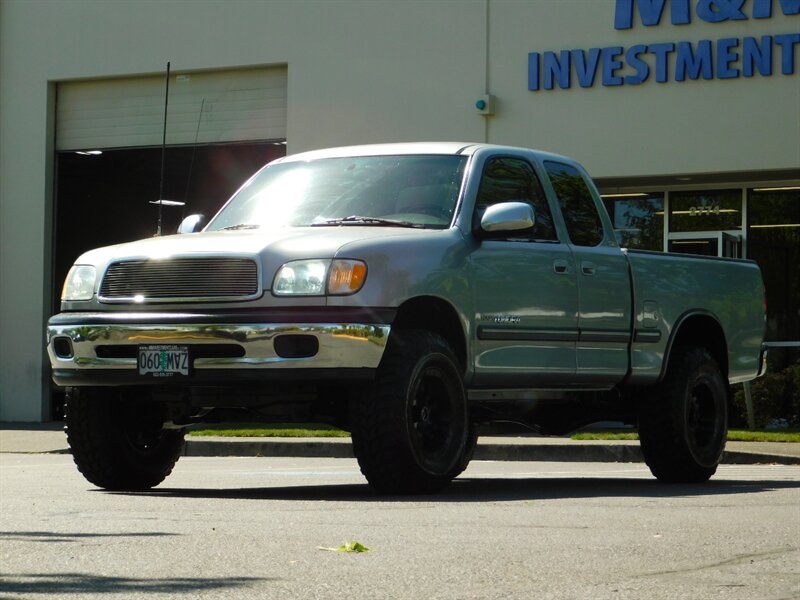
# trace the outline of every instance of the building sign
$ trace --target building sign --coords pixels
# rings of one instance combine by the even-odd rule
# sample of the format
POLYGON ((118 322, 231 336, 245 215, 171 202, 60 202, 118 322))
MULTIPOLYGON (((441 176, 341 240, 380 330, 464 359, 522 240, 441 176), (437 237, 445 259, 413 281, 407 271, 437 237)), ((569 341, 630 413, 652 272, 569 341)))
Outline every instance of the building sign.
MULTIPOLYGON (((658 84, 673 81, 724 79, 744 77, 781 75, 790 76, 796 73, 795 48, 800 42, 800 32, 771 35, 720 38, 715 40, 665 42, 583 49, 568 49, 557 51, 531 52, 528 56, 528 87, 530 91, 548 90, 556 88, 569 89, 576 82, 580 87, 591 88, 599 81, 603 86, 639 85, 653 78, 658 84)), ((693 19, 710 23, 772 18, 779 10, 785 16, 800 16, 800 0, 648 0, 615 0, 614 27, 618 30, 632 29, 637 19, 646 27, 660 26, 667 12, 673 26, 689 25, 693 19)))

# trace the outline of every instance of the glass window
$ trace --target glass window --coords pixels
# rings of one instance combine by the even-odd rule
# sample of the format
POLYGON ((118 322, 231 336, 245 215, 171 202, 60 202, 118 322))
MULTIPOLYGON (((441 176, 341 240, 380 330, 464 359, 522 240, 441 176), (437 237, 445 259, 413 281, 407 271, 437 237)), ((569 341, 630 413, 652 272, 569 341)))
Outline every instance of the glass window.
POLYGON ((580 246, 596 246, 603 240, 603 226, 592 195, 586 182, 577 169, 571 165, 547 161, 545 166, 559 201, 570 239, 573 244, 580 246))
MULTIPOLYGON (((266 228, 341 225, 340 220, 355 216, 399 221, 408 225, 437 229, 449 228, 455 210, 467 157, 443 155, 401 155, 397 156, 362 156, 279 163, 264 168, 242 187, 214 218, 207 228, 211 231, 240 228, 266 228)), ((351 219, 350 224, 367 225, 368 221, 351 219)))
POLYGON ((765 284, 767 299, 767 340, 800 340, 800 254, 800 189, 749 191, 748 200, 748 227, 747 256, 759 264, 765 284))
POLYGON ((742 194, 740 189, 719 191, 674 192, 670 193, 669 228, 671 232, 718 231, 741 229, 742 223, 741 205, 742 201, 742 194))
POLYGON ((602 198, 621 246, 628 248, 659 251, 663 251, 663 236, 664 196, 662 192, 655 194, 640 194, 623 197, 610 197, 602 198))
POLYGON ((531 165, 525 160, 509 157, 491 158, 485 166, 476 202, 476 221, 488 205, 512 201, 529 203, 534 207, 535 224, 532 230, 516 233, 513 237, 518 238, 551 241, 557 240, 551 214, 543 188, 531 165))

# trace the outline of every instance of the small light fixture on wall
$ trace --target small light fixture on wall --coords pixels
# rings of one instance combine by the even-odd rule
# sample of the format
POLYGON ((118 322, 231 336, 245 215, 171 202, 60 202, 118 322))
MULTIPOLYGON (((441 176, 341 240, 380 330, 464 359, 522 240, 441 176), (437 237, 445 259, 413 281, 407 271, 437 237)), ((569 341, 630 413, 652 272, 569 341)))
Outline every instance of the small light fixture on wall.
POLYGON ((495 96, 490 94, 486 94, 477 99, 474 105, 479 114, 483 116, 490 116, 494 114, 495 106, 495 96))

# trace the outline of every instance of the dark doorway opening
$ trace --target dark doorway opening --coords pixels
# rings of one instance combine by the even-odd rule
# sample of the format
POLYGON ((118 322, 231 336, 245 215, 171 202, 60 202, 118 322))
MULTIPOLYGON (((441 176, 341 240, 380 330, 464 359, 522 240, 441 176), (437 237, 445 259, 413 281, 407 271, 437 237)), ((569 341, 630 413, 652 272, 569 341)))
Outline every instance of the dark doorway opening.
MULTIPOLYGON (((161 148, 138 148, 105 151, 100 154, 62 152, 57 155, 56 212, 55 217, 53 313, 59 310, 61 285, 70 267, 79 255, 90 249, 150 237, 156 234, 159 207, 149 203, 158 199, 161 167, 161 148)), ((163 199, 187 202, 184 207, 162 206, 162 235, 174 234, 183 217, 197 212, 211 217, 237 189, 258 169, 267 162, 285 155, 285 145, 281 143, 244 143, 226 145, 166 148, 163 199)))

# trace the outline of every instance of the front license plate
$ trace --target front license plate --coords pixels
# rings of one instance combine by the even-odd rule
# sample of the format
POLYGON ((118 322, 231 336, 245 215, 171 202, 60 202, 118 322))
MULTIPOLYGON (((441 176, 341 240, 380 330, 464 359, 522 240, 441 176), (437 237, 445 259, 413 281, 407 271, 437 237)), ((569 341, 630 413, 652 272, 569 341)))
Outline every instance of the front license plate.
POLYGON ((138 356, 138 373, 144 376, 159 377, 188 376, 190 363, 188 346, 171 345, 149 345, 139 347, 138 356))

